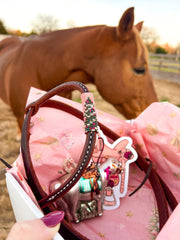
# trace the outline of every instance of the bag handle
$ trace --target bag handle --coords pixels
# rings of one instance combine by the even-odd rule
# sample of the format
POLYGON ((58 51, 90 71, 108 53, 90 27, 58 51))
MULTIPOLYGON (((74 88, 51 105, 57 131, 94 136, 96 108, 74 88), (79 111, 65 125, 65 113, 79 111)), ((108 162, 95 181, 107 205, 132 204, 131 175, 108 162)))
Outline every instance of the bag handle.
POLYGON ((36 101, 27 106, 26 111, 26 116, 23 124, 22 131, 21 148, 24 165, 28 183, 31 187, 34 194, 39 203, 43 208, 52 203, 57 199, 61 197, 73 187, 79 179, 87 166, 91 158, 94 148, 96 139, 97 129, 97 121, 93 103, 92 94, 88 92, 88 90, 82 83, 76 82, 69 82, 60 85, 54 88, 48 92, 36 101), (66 181, 55 191, 48 195, 45 193, 41 186, 34 170, 31 158, 30 150, 29 146, 30 128, 30 121, 32 116, 37 113, 39 107, 45 103, 50 98, 66 90, 79 90, 83 96, 82 98, 83 104, 89 103, 89 106, 87 110, 90 114, 93 110, 93 123, 89 122, 88 120, 84 121, 85 127, 86 138, 84 147, 81 154, 79 162, 74 172, 70 178, 66 181))

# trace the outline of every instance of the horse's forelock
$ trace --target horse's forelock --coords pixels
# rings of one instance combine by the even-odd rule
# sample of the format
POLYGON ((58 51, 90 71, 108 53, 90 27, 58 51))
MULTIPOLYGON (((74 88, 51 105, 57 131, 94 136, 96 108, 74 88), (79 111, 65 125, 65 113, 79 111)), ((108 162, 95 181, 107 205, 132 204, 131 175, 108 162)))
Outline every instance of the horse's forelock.
POLYGON ((148 62, 148 54, 145 46, 138 30, 134 27, 134 38, 133 38, 135 49, 134 48, 136 58, 134 62, 134 65, 140 66, 141 65, 143 66, 147 64, 148 62))

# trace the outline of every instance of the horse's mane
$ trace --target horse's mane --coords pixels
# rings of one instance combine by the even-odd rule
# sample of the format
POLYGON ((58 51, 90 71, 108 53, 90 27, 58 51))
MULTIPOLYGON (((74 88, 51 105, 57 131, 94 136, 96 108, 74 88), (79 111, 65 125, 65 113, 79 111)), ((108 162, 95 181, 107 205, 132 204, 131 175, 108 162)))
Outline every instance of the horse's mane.
POLYGON ((19 37, 13 36, 15 37, 8 37, 6 38, 1 41, 0 42, 0 52, 3 50, 9 48, 7 47, 11 47, 20 43, 21 41, 19 37))
POLYGON ((88 26, 80 27, 70 28, 57 30, 39 35, 41 37, 46 37, 51 36, 53 35, 54 37, 60 34, 58 33, 61 33, 61 35, 74 34, 78 33, 92 29, 99 27, 103 27, 106 25, 91 25, 93 26, 88 26))

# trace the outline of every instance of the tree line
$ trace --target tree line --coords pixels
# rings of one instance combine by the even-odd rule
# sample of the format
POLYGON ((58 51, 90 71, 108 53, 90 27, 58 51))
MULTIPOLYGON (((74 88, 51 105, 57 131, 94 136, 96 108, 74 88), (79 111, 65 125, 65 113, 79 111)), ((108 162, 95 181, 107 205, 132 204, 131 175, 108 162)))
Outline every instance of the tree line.
POLYGON ((7 34, 20 36, 37 35, 44 33, 45 33, 56 30, 60 28, 59 21, 57 19, 50 15, 42 15, 40 13, 32 23, 31 25, 32 29, 30 33, 23 32, 19 30, 11 30, 6 28, 4 23, 3 20, 0 19, 0 34, 7 34))
POLYGON ((158 33, 157 33, 155 28, 151 28, 151 27, 144 26, 141 33, 142 39, 143 39, 145 44, 147 48, 150 53, 165 54, 180 54, 180 43, 175 47, 173 47, 169 44, 167 43, 163 44, 159 44, 158 42, 160 37, 159 37, 158 33))
MULTIPOLYGON (((36 35, 48 32, 55 30, 60 29, 60 27, 59 20, 50 15, 42 15, 40 13, 32 23, 32 31, 29 33, 23 32, 19 30, 13 31, 6 28, 4 22, 0 18, 0 34, 7 34, 21 36, 36 35)), ((158 44, 159 37, 155 29, 153 28, 148 27, 144 26, 141 33, 142 38, 147 48, 150 53, 171 54, 180 54, 180 42, 177 47, 173 47, 169 44, 167 43, 163 45, 158 44)), ((71 28, 76 26, 73 20, 71 20, 67 22, 67 28, 71 28)))

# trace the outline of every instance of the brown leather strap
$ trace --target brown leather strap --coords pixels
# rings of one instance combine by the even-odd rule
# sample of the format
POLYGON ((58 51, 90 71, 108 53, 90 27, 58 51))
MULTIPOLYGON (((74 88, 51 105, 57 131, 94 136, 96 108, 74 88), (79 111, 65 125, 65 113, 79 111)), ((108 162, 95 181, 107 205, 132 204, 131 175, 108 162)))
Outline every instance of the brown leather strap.
MULTIPOLYGON (((77 109, 73 108, 73 107, 62 102, 58 102, 53 100, 47 100, 51 97, 65 90, 72 90, 77 89, 81 92, 88 92, 87 88, 83 84, 75 82, 69 82, 61 85, 50 91, 34 103, 30 104, 27 108, 27 114, 23 124, 21 146, 22 152, 26 173, 28 180, 29 184, 41 206, 45 207, 49 206, 50 210, 44 209, 44 212, 51 211, 54 209, 53 205, 49 205, 53 203, 56 199, 63 196, 78 180, 82 174, 83 170, 87 165, 92 154, 96 138, 96 132, 87 133, 86 139, 85 146, 81 155, 79 164, 75 171, 74 175, 59 188, 54 192, 47 196, 40 185, 40 184, 34 170, 31 159, 29 147, 29 132, 30 122, 31 116, 35 114, 38 110, 40 106, 43 107, 51 107, 66 111, 75 116, 83 120, 83 113, 77 109), (68 185, 73 178, 76 178, 72 185, 68 185), (90 145, 90 154, 89 152, 87 156, 87 149, 90 145), (85 164, 81 165, 84 160, 86 157, 85 164), (78 170, 79 172, 78 176, 76 176, 78 170)), ((157 202, 159 214, 160 230, 167 220, 169 216, 167 204, 167 200, 172 210, 177 206, 177 201, 170 190, 153 168, 149 176, 149 180, 153 189, 157 202)), ((62 236, 66 239, 87 239, 73 228, 70 222, 64 220, 61 228, 61 232, 62 236)), ((115 141, 120 136, 102 124, 98 123, 100 127, 104 134, 110 138, 115 141)), ((140 156, 140 153, 136 164, 146 173, 149 166, 146 160, 140 156)))
POLYGON ((68 83, 64 83, 52 89, 45 94, 34 102, 28 105, 25 110, 26 114, 28 112, 30 108, 33 108, 33 115, 36 114, 40 106, 44 103, 49 99, 54 96, 63 92, 63 91, 67 91, 78 90, 82 93, 86 93, 89 92, 86 86, 83 84, 79 82, 66 82, 68 83))
POLYGON ((30 120, 33 115, 37 112, 40 106, 48 100, 48 99, 56 94, 58 94, 65 90, 74 90, 74 89, 78 90, 82 93, 87 93, 88 89, 82 84, 78 82, 69 82, 61 85, 53 89, 36 101, 28 106, 26 109, 27 114, 24 121, 22 129, 21 150, 27 178, 27 180, 36 198, 39 202, 40 206, 43 208, 52 203, 58 198, 61 197, 74 186, 81 176, 83 172, 87 166, 91 158, 95 144, 96 140, 96 131, 90 130, 86 133, 86 138, 84 147, 82 152, 80 158, 79 162, 72 176, 63 184, 55 191, 48 195, 45 193, 40 184, 33 167, 29 146, 29 138, 30 120))

